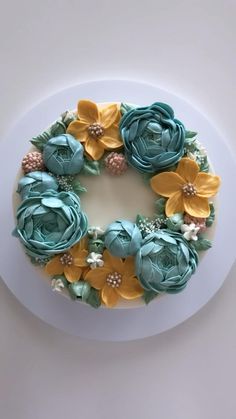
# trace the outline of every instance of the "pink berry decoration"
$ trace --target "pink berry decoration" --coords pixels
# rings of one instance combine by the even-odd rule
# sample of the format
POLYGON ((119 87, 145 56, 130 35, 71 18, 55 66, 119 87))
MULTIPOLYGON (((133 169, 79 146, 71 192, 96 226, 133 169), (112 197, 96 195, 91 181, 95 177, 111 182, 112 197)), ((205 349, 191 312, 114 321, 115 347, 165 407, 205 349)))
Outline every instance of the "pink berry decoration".
POLYGON ((190 214, 185 214, 184 217, 184 223, 187 224, 195 224, 196 227, 199 227, 199 232, 203 232, 206 231, 206 218, 201 218, 188 215, 190 214))
POLYGON ((112 152, 110 153, 109 153, 105 159, 105 166, 108 172, 112 175, 121 175, 126 171, 128 167, 125 157, 122 153, 112 152))
POLYGON ((23 170, 25 174, 30 172, 37 171, 41 171, 45 170, 45 168, 43 160, 42 153, 35 151, 31 152, 29 152, 29 153, 25 155, 22 161, 22 170, 23 170))

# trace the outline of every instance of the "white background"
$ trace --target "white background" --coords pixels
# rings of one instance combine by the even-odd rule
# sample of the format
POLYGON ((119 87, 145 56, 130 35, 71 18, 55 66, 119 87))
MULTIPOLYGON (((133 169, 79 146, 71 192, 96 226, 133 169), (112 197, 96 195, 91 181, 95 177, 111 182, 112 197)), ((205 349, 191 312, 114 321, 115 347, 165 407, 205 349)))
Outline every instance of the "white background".
MULTIPOLYGON (((193 1, 187 0, 162 1, 156 0, 134 1, 122 0, 115 2, 106 0, 92 1, 87 0, 47 1, 22 0, 2 2, 0 15, 1 123, 0 130, 3 138, 9 126, 32 106, 45 97, 69 85, 98 78, 124 78, 150 82, 180 95, 202 110, 221 132, 235 154, 236 149, 235 130, 235 76, 236 72, 235 41, 236 2, 232 0, 193 1)), ((208 305, 187 322, 164 334, 140 341, 127 343, 102 343, 87 341, 64 334, 41 322, 20 305, 1 281, 0 306, 0 417, 4 419, 80 418, 117 419, 236 419, 236 361, 236 324, 235 320, 236 270, 234 266, 223 287, 208 305)), ((233 192, 229 199, 232 208, 232 223, 234 214, 235 198, 233 192)), ((4 188, 4 175, 0 179, 4 188)), ((224 262, 222 243, 222 263, 224 262)))

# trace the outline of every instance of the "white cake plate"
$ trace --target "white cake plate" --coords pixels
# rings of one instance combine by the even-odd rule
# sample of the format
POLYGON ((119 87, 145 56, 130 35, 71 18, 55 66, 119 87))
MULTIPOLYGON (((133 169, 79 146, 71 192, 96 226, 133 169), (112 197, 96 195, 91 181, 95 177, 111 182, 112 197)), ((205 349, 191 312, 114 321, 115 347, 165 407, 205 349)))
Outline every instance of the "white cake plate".
POLYGON ((6 284, 19 301, 34 314, 51 325, 72 334, 86 338, 109 341, 127 341, 146 337, 160 333, 176 326, 197 312, 213 297, 224 281, 235 259, 235 246, 236 224, 231 222, 232 218, 232 189, 234 191, 235 163, 227 146, 211 123, 198 111, 181 98, 154 86, 142 83, 120 80, 88 82, 68 88, 46 99, 37 105, 18 121, 1 144, 1 174, 4 186, 1 192, 1 230, 0 241, 1 251, 0 272, 6 284), (183 121, 187 129, 197 131, 208 152, 216 172, 223 179, 219 197, 219 211, 213 246, 202 260, 198 269, 183 292, 176 295, 167 295, 141 308, 123 309, 111 309, 101 308, 96 310, 79 302, 73 302, 56 293, 52 292, 47 281, 42 280, 38 270, 28 261, 18 240, 11 236, 15 221, 14 220, 12 204, 12 193, 17 172, 23 156, 29 149, 29 139, 43 130, 65 110, 75 108, 77 101, 82 98, 89 98, 97 102, 121 101, 146 105, 156 101, 166 102, 174 108, 176 116, 183 121))

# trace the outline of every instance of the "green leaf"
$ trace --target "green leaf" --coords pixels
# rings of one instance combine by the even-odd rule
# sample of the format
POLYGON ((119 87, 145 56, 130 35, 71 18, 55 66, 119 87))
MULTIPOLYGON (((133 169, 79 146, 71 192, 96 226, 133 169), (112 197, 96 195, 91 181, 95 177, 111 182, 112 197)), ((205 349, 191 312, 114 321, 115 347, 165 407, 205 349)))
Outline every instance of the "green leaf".
POLYGON ((32 138, 32 140, 30 142, 37 148, 41 151, 43 151, 45 145, 50 138, 51 138, 50 134, 51 133, 47 130, 37 136, 32 138))
POLYGON ((200 251, 207 250, 212 247, 212 242, 210 240, 202 238, 200 238, 196 241, 191 241, 191 245, 196 249, 194 250, 200 251))
POLYGON ((189 130, 185 131, 185 137, 186 139, 195 137, 197 134, 197 132, 191 131, 187 131, 189 130))
POLYGON ((78 195, 80 195, 82 193, 87 192, 87 189, 83 186, 82 185, 78 179, 77 179, 73 180, 73 181, 71 185, 73 189, 74 192, 78 195))
POLYGON ((209 163, 206 155, 205 157, 204 155, 203 160, 202 162, 201 160, 200 167, 200 171, 203 172, 207 172, 205 173, 209 172, 209 163))
POLYGON ((86 303, 93 307, 94 308, 99 308, 101 304, 100 292, 93 288, 91 288, 88 298, 87 297, 86 303))
POLYGON ((210 203, 210 214, 208 218, 206 220, 206 226, 209 227, 212 225, 215 219, 215 211, 214 204, 212 203, 210 203))
POLYGON ((156 214, 160 216, 166 215, 165 214, 165 209, 166 199, 164 198, 160 198, 156 200, 155 205, 156 214))
POLYGON ((94 175, 99 175, 100 173, 100 165, 99 161, 94 161, 86 159, 85 159, 83 167, 81 171, 81 174, 94 175))
POLYGON ((160 294, 154 291, 146 290, 145 289, 143 296, 143 298, 145 302, 145 304, 147 304, 155 298, 156 298, 157 294, 158 295, 160 294))

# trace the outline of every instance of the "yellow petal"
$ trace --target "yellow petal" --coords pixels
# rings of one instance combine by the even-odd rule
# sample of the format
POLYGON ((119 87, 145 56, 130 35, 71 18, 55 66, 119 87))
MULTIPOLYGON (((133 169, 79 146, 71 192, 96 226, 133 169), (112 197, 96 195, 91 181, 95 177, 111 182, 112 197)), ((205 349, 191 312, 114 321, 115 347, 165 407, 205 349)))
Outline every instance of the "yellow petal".
POLYGON ((183 200, 183 196, 182 191, 179 191, 172 195, 168 200, 166 204, 165 210, 167 217, 169 217, 176 213, 185 211, 184 210, 183 200))
POLYGON ((97 140, 90 137, 89 136, 87 140, 85 143, 85 149, 89 156, 94 160, 98 160, 102 157, 104 153, 104 149, 101 144, 97 140))
POLYGON ((85 122, 76 120, 76 121, 71 122, 67 129, 66 133, 70 134, 80 141, 82 142, 86 141, 87 137, 88 137, 88 133, 87 128, 88 130, 88 124, 85 122))
POLYGON ((129 256, 131 257, 127 257, 124 262, 124 272, 127 277, 130 277, 135 276, 135 260, 133 256, 129 256))
POLYGON ((203 197, 200 197, 196 195, 196 196, 191 197, 183 198, 184 206, 184 210, 189 214, 194 217, 207 218, 210 214, 210 209, 208 201, 208 199, 203 197))
POLYGON ((72 265, 65 265, 64 270, 64 274, 68 282, 74 282, 79 280, 81 276, 82 272, 82 269, 79 267, 72 265))
POLYGON ((110 272, 110 270, 106 268, 102 267, 98 268, 97 268, 90 270, 89 271, 85 276, 85 280, 88 281, 91 286, 98 290, 102 289, 104 286, 105 285, 107 276, 110 272))
POLYGON ((86 251, 87 249, 88 243, 88 239, 86 235, 85 237, 84 237, 75 245, 69 250, 70 254, 74 257, 76 257, 76 254, 78 254, 78 252, 85 249, 86 251))
POLYGON ((76 253, 73 259, 73 263, 75 266, 84 267, 88 266, 86 259, 88 255, 88 251, 84 249, 76 253))
POLYGON ((109 269, 110 269, 110 272, 117 272, 121 274, 123 274, 124 270, 124 262, 120 258, 112 256, 108 251, 109 250, 105 250, 103 254, 103 256, 104 266, 109 269))
POLYGON ((214 196, 217 192, 219 188, 220 184, 220 177, 208 173, 204 173, 203 172, 199 173, 195 181, 194 187, 195 186, 197 190, 197 196, 206 197, 210 197, 214 196))
POLYGON ((143 295, 144 290, 143 289, 136 278, 134 277, 128 277, 125 275, 122 279, 121 285, 117 289, 117 293, 122 297, 125 299, 130 300, 137 298, 143 295))
POLYGON ((177 192, 181 190, 185 182, 184 181, 179 175, 174 172, 163 172, 151 178, 150 183, 152 188, 154 192, 165 197, 169 197, 177 192))
POLYGON ((93 102, 89 100, 82 100, 78 102, 78 118, 89 124, 91 124, 98 121, 99 119, 99 112, 96 103, 93 102))
POLYGON ((45 267, 46 273, 50 275, 59 275, 63 274, 64 270, 64 266, 61 264, 60 260, 60 256, 57 256, 55 257, 49 261, 45 267))
POLYGON ((102 144, 105 149, 110 150, 119 148, 123 146, 123 143, 121 139, 119 134, 119 130, 118 126, 112 126, 105 130, 104 136, 100 138, 99 142, 102 144))
POLYGON ((110 308, 115 306, 116 305, 119 298, 119 296, 115 288, 110 287, 112 286, 105 285, 102 290, 101 295, 102 300, 105 305, 110 308))
POLYGON ((117 104, 111 104, 100 110, 100 122, 101 124, 105 129, 111 126, 117 119, 117 118, 119 111, 117 104))
POLYGON ((185 183, 194 183, 194 182, 199 171, 199 167, 197 163, 193 160, 188 158, 185 158, 181 159, 177 166, 176 173, 177 173, 184 179, 185 183))

